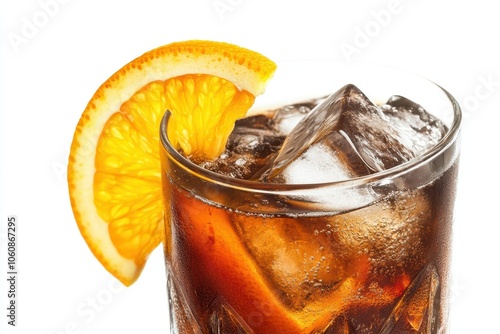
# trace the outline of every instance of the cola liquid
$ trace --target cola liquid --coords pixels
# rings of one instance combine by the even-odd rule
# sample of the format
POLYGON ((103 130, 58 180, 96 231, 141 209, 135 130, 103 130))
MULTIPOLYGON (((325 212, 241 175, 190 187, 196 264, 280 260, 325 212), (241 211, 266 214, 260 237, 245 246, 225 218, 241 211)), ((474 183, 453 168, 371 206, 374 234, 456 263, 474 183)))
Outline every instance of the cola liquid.
POLYGON ((415 102, 400 96, 390 96, 384 104, 374 105, 355 85, 347 85, 332 95, 268 111, 238 121, 224 153, 218 159, 195 165, 167 145, 162 154, 163 187, 165 200, 165 253, 167 266, 172 333, 447 333, 447 304, 453 207, 458 166, 458 144, 449 138, 450 129, 415 102))

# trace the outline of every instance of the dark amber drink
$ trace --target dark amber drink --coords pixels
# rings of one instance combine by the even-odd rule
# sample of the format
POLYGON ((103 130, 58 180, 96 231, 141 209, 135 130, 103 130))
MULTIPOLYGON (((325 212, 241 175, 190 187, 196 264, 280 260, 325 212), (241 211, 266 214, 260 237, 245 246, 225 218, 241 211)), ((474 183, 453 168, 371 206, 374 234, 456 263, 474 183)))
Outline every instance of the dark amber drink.
MULTIPOLYGON (((352 166, 349 179, 339 181, 302 183, 283 181, 287 176, 272 178, 273 172, 262 172, 271 161, 279 161, 284 139, 272 139, 280 142, 275 149, 248 151, 259 157, 249 164, 250 172, 233 174, 241 169, 215 163, 209 166, 198 166, 184 157, 169 144, 165 129, 168 125, 168 112, 162 123, 162 170, 165 205, 165 251, 171 312, 171 333, 447 333, 447 302, 454 198, 458 164, 458 129, 460 121, 459 109, 452 97, 439 87, 428 84, 448 106, 435 113, 443 113, 443 136, 420 155, 387 167, 386 155, 373 161, 385 163, 387 168, 377 171, 362 152, 357 159, 349 158, 350 150, 336 151, 334 156, 349 164, 359 163, 359 158, 366 166, 352 166), (224 169, 223 175, 218 173, 218 168, 224 169)), ((277 117, 271 112, 246 126, 257 127, 277 117)), ((350 103, 345 89, 335 100, 342 100, 342 108, 350 103)), ((358 153, 363 149, 350 140, 353 149, 358 153)), ((349 126, 344 126, 339 133, 349 133, 349 126)), ((228 159, 229 163, 243 164, 237 159, 228 159)), ((344 144, 338 143, 335 148, 342 148, 344 144)), ((390 102, 391 108, 399 103, 390 102)))

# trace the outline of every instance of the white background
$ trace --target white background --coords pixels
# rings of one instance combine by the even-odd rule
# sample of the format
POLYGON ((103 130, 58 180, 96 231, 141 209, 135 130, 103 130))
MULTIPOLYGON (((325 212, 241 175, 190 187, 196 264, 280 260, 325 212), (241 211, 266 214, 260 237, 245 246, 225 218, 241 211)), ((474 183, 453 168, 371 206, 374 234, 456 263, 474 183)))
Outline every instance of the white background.
POLYGON ((500 222, 497 214, 500 182, 497 175, 500 89, 499 46, 500 19, 492 1, 373 0, 369 1, 170 0, 111 1, 83 0, 41 0, 3 1, 0 5, 0 109, 1 181, 0 318, 3 333, 57 334, 64 333, 168 333, 168 317, 164 267, 160 248, 153 253, 139 281, 130 288, 122 288, 94 259, 80 235, 74 221, 68 200, 65 167, 74 128, 86 104, 99 85, 124 64, 148 50, 170 42, 187 39, 207 39, 231 42, 259 51, 276 61, 330 58, 384 64, 418 73, 446 87, 462 105, 464 113, 462 158, 455 226, 451 312, 451 333, 499 333, 500 295, 498 272, 500 249, 500 222), (18 327, 6 326, 6 217, 13 214, 19 218, 19 236, 18 327))

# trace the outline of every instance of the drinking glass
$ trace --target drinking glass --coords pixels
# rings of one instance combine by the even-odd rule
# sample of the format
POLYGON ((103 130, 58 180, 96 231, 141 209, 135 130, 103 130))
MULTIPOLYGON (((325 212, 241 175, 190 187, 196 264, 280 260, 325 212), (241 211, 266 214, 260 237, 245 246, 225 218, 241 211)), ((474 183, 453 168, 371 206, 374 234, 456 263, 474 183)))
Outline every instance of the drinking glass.
POLYGON ((454 98, 437 84, 413 74, 371 65, 314 61, 281 63, 264 96, 258 97, 251 113, 330 94, 348 83, 356 84, 373 102, 381 104, 393 95, 401 95, 418 103, 445 124, 446 134, 435 146, 420 156, 390 169, 342 181, 304 184, 266 183, 232 178, 205 169, 193 163, 176 151, 167 138, 169 111, 161 122, 161 144, 162 182, 165 212, 165 236, 164 243, 172 333, 447 333, 447 324, 452 222, 459 156, 460 108, 454 98))

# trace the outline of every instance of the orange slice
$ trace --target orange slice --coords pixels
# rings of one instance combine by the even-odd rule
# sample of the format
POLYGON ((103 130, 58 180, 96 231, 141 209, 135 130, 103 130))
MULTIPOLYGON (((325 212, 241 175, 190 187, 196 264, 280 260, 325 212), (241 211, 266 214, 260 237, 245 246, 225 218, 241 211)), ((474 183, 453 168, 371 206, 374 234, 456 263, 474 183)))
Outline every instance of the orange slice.
MULTIPOLYGON (((366 301, 359 298, 358 293, 365 283, 370 264, 367 256, 362 256, 351 264, 354 275, 348 276, 329 292, 324 292, 322 297, 312 301, 301 310, 294 310, 287 308, 252 257, 235 230, 228 213, 224 209, 211 206, 198 200, 179 189, 173 189, 172 206, 175 210, 175 229, 190 233, 181 232, 185 241, 172 249, 173 257, 179 260, 171 264, 175 267, 181 265, 176 271, 183 273, 186 268, 190 268, 185 274, 189 279, 180 279, 177 283, 190 285, 182 289, 182 293, 193 294, 187 298, 193 301, 202 298, 209 301, 218 297, 227 302, 250 328, 256 332, 265 334, 284 333, 322 333, 327 324, 348 309, 366 301), (195 263, 188 259, 195 259, 195 263)), ((377 298, 383 298, 382 293, 377 298)))
POLYGON ((70 198, 75 218, 81 233, 93 253, 106 269, 126 285, 132 284, 139 276, 149 255, 161 242, 163 233, 159 151, 159 122, 165 111, 169 109, 172 113, 168 131, 169 137, 179 150, 197 159, 212 159, 222 152, 236 119, 244 115, 253 103, 255 97, 263 93, 267 82, 275 71, 276 65, 259 53, 226 43, 206 41, 184 41, 163 46, 146 53, 124 66, 100 86, 86 107, 76 128, 70 152, 68 170, 68 182, 70 198))

